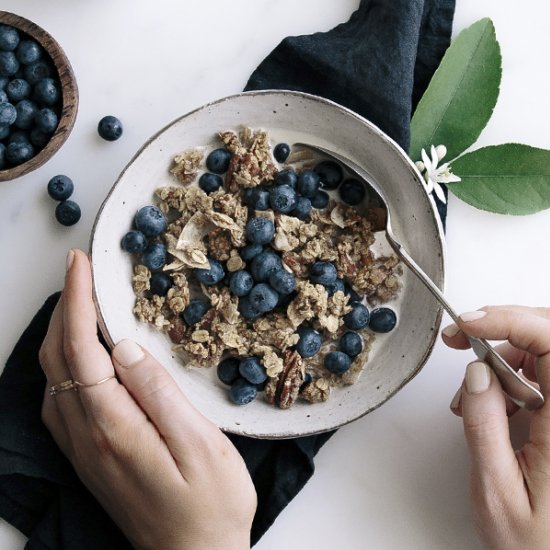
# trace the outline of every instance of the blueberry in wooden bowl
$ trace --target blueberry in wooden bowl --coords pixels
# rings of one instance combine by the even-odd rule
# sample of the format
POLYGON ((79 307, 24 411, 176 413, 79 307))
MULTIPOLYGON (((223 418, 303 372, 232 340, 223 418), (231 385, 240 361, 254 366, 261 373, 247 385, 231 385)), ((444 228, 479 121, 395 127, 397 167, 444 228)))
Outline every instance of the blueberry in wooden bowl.
POLYGON ((53 156, 67 139, 74 125, 78 108, 78 88, 71 65, 60 45, 49 33, 31 21, 13 13, 0 10, 0 181, 13 180, 38 168, 53 156))

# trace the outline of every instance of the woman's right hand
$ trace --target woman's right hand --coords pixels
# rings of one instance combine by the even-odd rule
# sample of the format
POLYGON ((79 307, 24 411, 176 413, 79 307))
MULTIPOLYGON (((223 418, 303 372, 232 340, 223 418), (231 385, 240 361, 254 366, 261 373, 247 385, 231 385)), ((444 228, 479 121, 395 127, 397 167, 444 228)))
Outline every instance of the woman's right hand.
POLYGON ((471 494, 475 521, 482 540, 488 548, 496 550, 547 550, 550 546, 550 309, 513 306, 486 307, 479 311, 462 314, 458 325, 451 325, 443 330, 443 338, 446 344, 457 349, 466 349, 470 346, 465 334, 490 340, 507 340, 496 348, 510 365, 521 370, 527 378, 538 383, 546 403, 539 409, 530 413, 529 442, 515 453, 511 443, 507 416, 518 409, 505 396, 495 375, 484 363, 476 361, 468 365, 463 383, 451 405, 453 412, 462 418, 471 460, 471 494))

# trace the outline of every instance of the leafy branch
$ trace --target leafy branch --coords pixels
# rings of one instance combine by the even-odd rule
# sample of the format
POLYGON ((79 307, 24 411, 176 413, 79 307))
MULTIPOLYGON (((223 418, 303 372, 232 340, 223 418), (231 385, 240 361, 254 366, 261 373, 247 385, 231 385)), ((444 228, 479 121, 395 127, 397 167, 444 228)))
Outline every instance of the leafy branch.
POLYGON ((477 140, 490 119, 498 98, 502 73, 500 48, 492 21, 485 17, 463 31, 451 43, 418 106, 411 121, 411 143, 409 155, 413 160, 420 160, 423 148, 428 152, 433 145, 443 144, 447 147, 448 166, 462 181, 449 184, 449 190, 460 199, 480 209, 503 214, 523 215, 533 213, 550 207, 550 151, 521 144, 510 143, 485 147, 464 154, 477 140))

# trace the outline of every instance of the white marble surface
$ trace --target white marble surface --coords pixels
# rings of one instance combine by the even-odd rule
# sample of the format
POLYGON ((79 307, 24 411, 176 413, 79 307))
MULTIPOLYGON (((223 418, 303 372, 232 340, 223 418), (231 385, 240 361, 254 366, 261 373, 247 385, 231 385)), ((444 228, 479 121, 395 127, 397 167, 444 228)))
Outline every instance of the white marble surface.
MULTIPOLYGON (((76 2, 69 0, 3 0, 1 7, 34 20, 58 38, 72 62, 80 88, 80 112, 72 135, 57 156, 37 171, 10 183, 0 183, 0 248, 2 255, 1 287, 3 292, 0 361, 3 365, 15 341, 45 297, 62 286, 65 253, 69 247, 87 248, 90 229, 99 205, 121 169, 137 149, 155 131, 178 116, 210 100, 241 90, 254 67, 284 36, 328 29, 349 17, 359 0, 300 0, 211 1, 135 0, 76 2), (76 184, 75 198, 83 208, 83 219, 73 228, 61 228, 53 218, 54 204, 44 191, 49 178, 58 173, 70 174, 76 184), (102 142, 94 132, 97 122, 104 114, 115 114, 125 122, 125 136, 117 143, 102 142)), ((451 351, 438 343, 426 367, 408 386, 376 412, 340 430, 319 453, 315 476, 281 515, 256 548, 263 550, 310 548, 460 550, 479 547, 471 523, 468 499, 468 464, 460 422, 448 412, 448 404, 461 379, 470 352, 451 351)), ((527 217, 506 217, 479 212, 451 197, 449 210, 447 297, 462 312, 490 303, 550 304, 550 258, 545 236, 550 232, 550 211, 527 217)), ((477 143, 486 144, 516 141, 550 149, 550 136, 546 123, 550 118, 550 73, 545 69, 550 39, 545 25, 550 17, 550 4, 537 0, 458 0, 455 21, 455 33, 484 15, 493 18, 502 49, 504 73, 499 101, 492 119, 477 143)), ((25 539, 15 529, 0 521, 0 549, 23 549, 25 539)))

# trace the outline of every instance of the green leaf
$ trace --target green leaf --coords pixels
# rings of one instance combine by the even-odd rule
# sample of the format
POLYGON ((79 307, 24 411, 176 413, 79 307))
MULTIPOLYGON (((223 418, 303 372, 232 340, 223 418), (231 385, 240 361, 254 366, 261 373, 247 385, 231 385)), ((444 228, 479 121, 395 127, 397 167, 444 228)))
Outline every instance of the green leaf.
POLYGON ((534 213, 550 207, 550 151, 521 144, 510 143, 482 148, 466 154, 452 162, 452 171, 462 179, 462 181, 448 185, 449 190, 460 199, 477 208, 501 214, 524 215, 534 213))
POLYGON ((501 57, 499 44, 496 38, 494 26, 490 18, 483 18, 463 31, 452 41, 417 107, 411 122, 411 141, 409 156, 415 161, 420 160, 420 152, 422 148, 428 150, 431 145, 445 144, 448 151, 447 159, 453 159, 463 152, 476 141, 489 120, 497 101, 501 77, 501 57))

